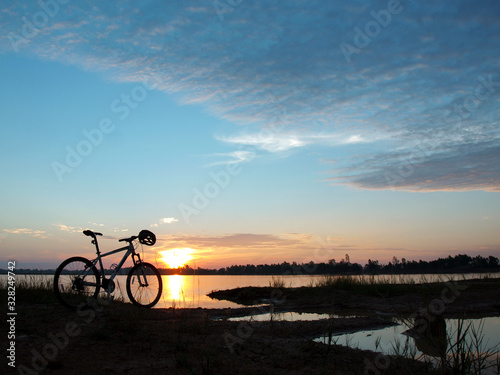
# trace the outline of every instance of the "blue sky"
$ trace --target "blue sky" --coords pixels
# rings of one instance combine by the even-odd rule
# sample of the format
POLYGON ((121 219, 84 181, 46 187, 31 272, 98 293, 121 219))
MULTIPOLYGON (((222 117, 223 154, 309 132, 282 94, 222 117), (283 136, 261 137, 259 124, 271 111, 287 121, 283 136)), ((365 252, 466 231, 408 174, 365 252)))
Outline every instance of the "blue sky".
POLYGON ((0 259, 17 259, 20 265, 51 267, 72 254, 92 254, 82 229, 97 229, 108 236, 102 246, 113 249, 117 238, 134 234, 144 228, 153 230, 159 237, 158 245, 149 251, 188 247, 195 250, 193 264, 209 268, 233 264, 340 259, 348 252, 353 261, 433 258, 463 253, 500 256, 500 162, 500 59, 500 5, 495 1, 374 1, 199 1, 165 2, 155 1, 85 2, 51 0, 2 3, 0 11, 1 125, 1 184, 0 259))

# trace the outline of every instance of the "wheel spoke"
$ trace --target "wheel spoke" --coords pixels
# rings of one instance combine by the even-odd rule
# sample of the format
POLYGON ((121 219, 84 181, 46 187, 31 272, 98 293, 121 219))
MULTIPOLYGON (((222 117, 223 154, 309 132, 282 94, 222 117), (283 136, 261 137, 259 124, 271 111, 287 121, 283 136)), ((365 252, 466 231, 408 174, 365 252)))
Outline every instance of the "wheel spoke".
POLYGON ((158 301, 161 295, 162 289, 162 282, 161 277, 155 267, 148 263, 142 263, 144 264, 134 266, 130 272, 127 279, 127 292, 131 302, 139 306, 150 307, 154 306, 158 301))
POLYGON ((89 299, 96 298, 100 288, 99 275, 97 271, 90 261, 81 257, 74 257, 63 262, 56 271, 54 278, 54 291, 61 302, 66 306, 74 309, 83 304, 87 303, 89 299))

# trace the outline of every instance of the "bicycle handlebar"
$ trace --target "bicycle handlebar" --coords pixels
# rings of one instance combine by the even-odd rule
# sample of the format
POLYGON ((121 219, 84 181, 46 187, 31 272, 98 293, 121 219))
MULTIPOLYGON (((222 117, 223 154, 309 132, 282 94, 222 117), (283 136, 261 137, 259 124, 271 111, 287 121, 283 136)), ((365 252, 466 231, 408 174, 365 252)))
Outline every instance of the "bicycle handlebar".
POLYGON ((139 237, 137 236, 133 236, 129 238, 124 238, 119 240, 119 242, 131 242, 139 237))

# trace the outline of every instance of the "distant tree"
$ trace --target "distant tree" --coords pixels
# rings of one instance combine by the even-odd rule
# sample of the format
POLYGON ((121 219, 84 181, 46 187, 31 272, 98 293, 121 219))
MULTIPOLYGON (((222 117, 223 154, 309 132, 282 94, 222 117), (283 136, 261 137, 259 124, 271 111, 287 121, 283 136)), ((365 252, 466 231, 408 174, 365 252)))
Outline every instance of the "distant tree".
POLYGON ((365 271, 369 272, 370 273, 377 273, 379 270, 380 272, 381 267, 378 260, 371 261, 373 260, 369 259, 368 262, 369 263, 365 265, 365 271))
POLYGON ((488 264, 490 268, 495 268, 499 266, 499 262, 500 262, 498 258, 491 256, 489 256, 488 260, 488 264))

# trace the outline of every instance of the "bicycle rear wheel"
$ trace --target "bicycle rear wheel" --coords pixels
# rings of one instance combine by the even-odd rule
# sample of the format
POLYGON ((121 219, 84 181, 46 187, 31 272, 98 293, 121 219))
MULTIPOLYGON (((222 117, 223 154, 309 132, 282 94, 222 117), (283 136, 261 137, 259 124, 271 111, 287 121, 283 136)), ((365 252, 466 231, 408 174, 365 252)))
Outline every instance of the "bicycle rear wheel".
POLYGON ((161 276, 156 267, 148 263, 144 263, 140 264, 136 264, 130 271, 127 278, 126 285, 127 293, 130 300, 134 305, 149 308, 155 305, 159 300, 161 296, 163 286, 161 276))
POLYGON ((64 261, 57 269, 54 276, 54 292, 61 303, 68 308, 75 309, 82 305, 88 304, 91 299, 96 299, 100 288, 100 277, 99 273, 93 264, 88 259, 81 257, 73 257, 64 261))

